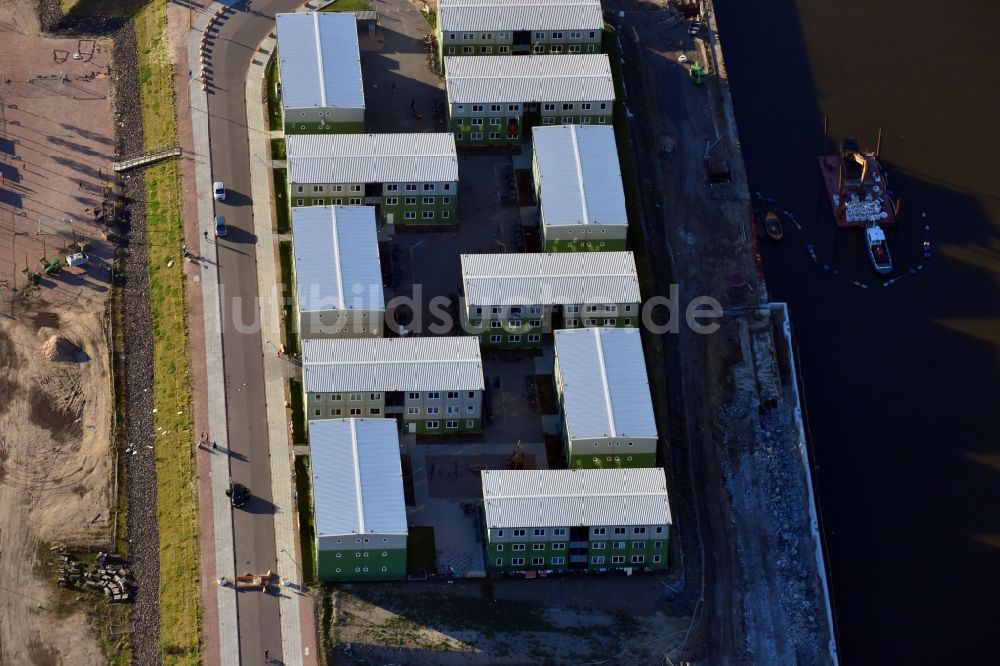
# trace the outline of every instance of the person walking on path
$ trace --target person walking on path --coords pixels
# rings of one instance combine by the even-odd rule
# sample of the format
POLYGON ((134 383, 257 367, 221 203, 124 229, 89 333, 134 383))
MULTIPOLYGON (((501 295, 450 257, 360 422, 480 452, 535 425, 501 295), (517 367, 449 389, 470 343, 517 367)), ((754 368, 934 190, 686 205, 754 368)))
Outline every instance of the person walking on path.
POLYGON ((208 240, 208 230, 204 230, 203 233, 205 240, 208 240))
POLYGON ((392 93, 395 94, 396 90, 396 85, 394 81, 391 86, 392 93))

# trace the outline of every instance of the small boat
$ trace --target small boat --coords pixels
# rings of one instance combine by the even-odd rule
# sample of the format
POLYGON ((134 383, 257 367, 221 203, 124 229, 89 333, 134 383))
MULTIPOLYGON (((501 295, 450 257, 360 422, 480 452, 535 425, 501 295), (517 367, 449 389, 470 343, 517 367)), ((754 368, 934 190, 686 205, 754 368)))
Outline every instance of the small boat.
POLYGON ((783 230, 781 222, 777 212, 773 210, 769 210, 766 214, 764 220, 764 229, 767 235, 774 241, 780 241, 783 236, 783 230))
POLYGON ((876 224, 872 223, 865 231, 866 237, 866 243, 868 255, 872 265, 876 272, 883 275, 888 274, 892 271, 892 263, 884 231, 876 224))

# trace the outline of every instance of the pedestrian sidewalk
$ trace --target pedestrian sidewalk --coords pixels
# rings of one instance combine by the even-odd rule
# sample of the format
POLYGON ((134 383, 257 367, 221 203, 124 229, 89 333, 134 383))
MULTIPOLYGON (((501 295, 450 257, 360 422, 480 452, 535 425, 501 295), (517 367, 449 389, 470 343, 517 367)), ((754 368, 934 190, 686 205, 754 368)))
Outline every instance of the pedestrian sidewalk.
POLYGON ((300 591, 304 586, 298 542, 297 519, 293 485, 294 455, 285 405, 285 387, 291 361, 277 352, 281 339, 280 315, 282 298, 278 288, 277 241, 271 222, 274 203, 268 146, 273 134, 268 128, 266 109, 261 103, 266 64, 275 48, 275 38, 268 37, 263 40, 252 57, 246 80, 246 91, 254 230, 257 241, 258 292, 260 304, 270 456, 276 549, 280 577, 297 585, 285 587, 279 601, 283 653, 286 664, 318 664, 313 596, 300 591))
MULTIPOLYGON (((228 451, 227 411, 222 346, 222 326, 217 254, 214 237, 198 234, 199 254, 205 263, 200 280, 204 321, 205 360, 207 379, 206 397, 210 438, 219 448, 205 448, 211 459, 209 465, 210 506, 202 504, 201 511, 211 510, 215 569, 212 580, 203 581, 203 591, 214 585, 214 593, 206 591, 205 604, 215 602, 215 613, 206 612, 206 620, 217 615, 218 635, 206 641, 207 646, 218 645, 218 654, 206 654, 206 662, 232 666, 239 666, 239 631, 235 589, 214 583, 220 576, 233 580, 236 574, 232 516, 232 510, 225 494, 230 479, 230 459, 223 452, 228 451)), ((212 177, 207 94, 202 88, 200 79, 193 77, 188 82, 195 163, 195 184, 197 195, 197 228, 211 230, 213 221, 213 194, 210 187, 212 177)), ((201 56, 201 39, 218 11, 223 10, 223 5, 214 3, 199 15, 188 36, 188 62, 196 68, 201 56)), ((214 628, 205 627, 206 633, 214 633, 214 628)))

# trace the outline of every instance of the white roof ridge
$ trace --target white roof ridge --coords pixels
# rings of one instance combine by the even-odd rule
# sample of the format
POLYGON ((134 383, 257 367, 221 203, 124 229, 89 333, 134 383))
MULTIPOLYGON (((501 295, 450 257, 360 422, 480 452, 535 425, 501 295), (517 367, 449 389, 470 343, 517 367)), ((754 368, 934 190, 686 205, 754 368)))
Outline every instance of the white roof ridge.
POLYGON ((609 433, 613 437, 618 435, 614 417, 614 412, 609 388, 602 341, 601 328, 594 328, 593 330, 596 346, 598 364, 602 385, 602 392, 607 412, 609 426, 610 428, 609 433))
POLYGON ((353 461, 354 463, 355 491, 357 506, 359 534, 363 534, 366 532, 365 528, 362 486, 360 471, 360 458, 358 446, 357 429, 357 419, 350 419, 350 429, 353 461))
MULTIPOLYGON (((483 498, 486 500, 529 499, 549 499, 582 498, 649 497, 658 497, 663 496, 667 493, 666 489, 654 491, 644 491, 634 492, 630 491, 599 493, 594 493, 584 492, 582 488, 583 482, 581 479, 581 491, 574 493, 560 493, 546 494, 541 492, 532 494, 489 495, 483 498)), ((541 477, 539 477, 539 485, 541 485, 541 477)))
POLYGON ((305 360, 312 366, 326 365, 330 366, 335 365, 352 365, 363 363, 366 365, 389 364, 420 364, 443 363, 478 363, 481 359, 461 357, 462 358, 430 359, 391 359, 341 360, 321 361, 305 360))
POLYGON ((580 194, 580 200, 582 211, 582 224, 590 224, 590 219, 587 202, 586 189, 584 185, 584 178, 578 141, 577 136, 577 125, 569 125, 573 151, 577 180, 578 189, 580 194))
POLYGON ((335 265, 335 271, 338 278, 336 281, 338 294, 338 299, 342 309, 346 309, 347 307, 344 291, 344 279, 343 270, 340 253, 338 225, 336 211, 336 207, 331 207, 330 213, 331 218, 333 249, 333 257, 335 265))
POLYGON ((312 12, 313 31, 316 48, 316 53, 319 83, 319 88, 321 100, 321 106, 326 107, 327 103, 322 45, 322 41, 320 37, 319 18, 319 12, 312 12))

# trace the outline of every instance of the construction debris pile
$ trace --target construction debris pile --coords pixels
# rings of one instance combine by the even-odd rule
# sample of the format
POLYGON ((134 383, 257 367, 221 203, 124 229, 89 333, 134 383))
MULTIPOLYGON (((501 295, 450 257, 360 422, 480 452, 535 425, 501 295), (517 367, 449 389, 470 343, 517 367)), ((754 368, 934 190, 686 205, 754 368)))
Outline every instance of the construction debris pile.
POLYGON ((116 562, 105 553, 99 551, 96 563, 89 569, 72 554, 61 554, 62 563, 59 568, 57 582, 60 587, 67 588, 80 586, 93 590, 101 590, 111 603, 125 603, 131 601, 131 594, 134 587, 131 574, 128 568, 116 562))

